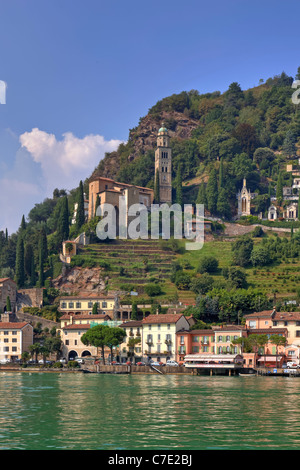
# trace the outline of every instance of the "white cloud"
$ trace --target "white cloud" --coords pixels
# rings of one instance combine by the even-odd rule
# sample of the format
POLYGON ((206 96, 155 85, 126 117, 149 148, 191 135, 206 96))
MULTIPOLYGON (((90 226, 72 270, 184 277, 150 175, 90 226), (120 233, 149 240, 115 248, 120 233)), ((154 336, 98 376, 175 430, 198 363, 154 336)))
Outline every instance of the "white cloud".
POLYGON ((21 146, 14 156, 13 168, 9 169, 5 163, 1 164, 0 193, 0 231, 7 227, 10 233, 18 229, 23 214, 27 216, 36 203, 40 203, 47 197, 51 197, 55 188, 70 190, 78 186, 80 181, 90 176, 106 152, 110 152, 117 149, 122 140, 112 140, 106 141, 102 135, 88 135, 81 139, 76 137, 70 132, 63 134, 62 139, 58 140, 55 135, 34 128, 29 132, 23 133, 19 138, 21 146))
POLYGON ((59 141, 54 134, 50 134, 37 128, 33 128, 30 132, 26 132, 20 136, 20 142, 23 148, 27 150, 35 162, 40 164, 45 185, 49 193, 53 191, 56 187, 60 188, 71 189, 78 186, 80 180, 83 180, 90 175, 99 162, 104 156, 106 152, 110 152, 117 149, 121 141, 119 140, 112 140, 106 141, 102 135, 88 135, 81 139, 76 137, 70 132, 63 134, 63 138, 59 141))

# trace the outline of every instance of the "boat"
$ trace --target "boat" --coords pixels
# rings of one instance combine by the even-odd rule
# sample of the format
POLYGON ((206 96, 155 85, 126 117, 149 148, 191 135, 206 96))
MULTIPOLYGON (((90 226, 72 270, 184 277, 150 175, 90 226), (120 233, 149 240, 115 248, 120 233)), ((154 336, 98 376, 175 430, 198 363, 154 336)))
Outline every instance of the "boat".
POLYGON ((251 376, 255 376, 257 374, 253 373, 239 373, 239 376, 247 377, 251 376))

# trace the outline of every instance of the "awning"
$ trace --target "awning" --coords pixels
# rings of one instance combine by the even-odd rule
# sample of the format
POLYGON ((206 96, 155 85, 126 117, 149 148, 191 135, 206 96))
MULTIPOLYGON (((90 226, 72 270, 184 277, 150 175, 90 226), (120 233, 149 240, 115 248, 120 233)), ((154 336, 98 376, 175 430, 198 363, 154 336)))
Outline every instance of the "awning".
POLYGON ((277 358, 273 356, 267 356, 259 358, 257 362, 277 362, 275 361, 279 362, 282 358, 282 356, 277 356, 277 358))

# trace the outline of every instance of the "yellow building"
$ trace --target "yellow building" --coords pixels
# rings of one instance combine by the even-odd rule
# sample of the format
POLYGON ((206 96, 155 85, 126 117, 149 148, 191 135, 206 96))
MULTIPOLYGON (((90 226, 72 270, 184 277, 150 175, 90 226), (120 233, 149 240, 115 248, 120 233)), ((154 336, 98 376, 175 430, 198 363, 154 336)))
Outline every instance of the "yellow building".
POLYGON ((150 315, 142 321, 143 326, 142 343, 142 352, 143 356, 146 361, 153 360, 164 363, 168 360, 176 360, 176 333, 181 330, 189 330, 190 324, 184 315, 180 314, 158 314, 156 315, 150 315))
POLYGON ((98 313, 113 314, 115 304, 115 300, 114 296, 110 296, 90 294, 83 294, 78 296, 70 296, 60 297, 59 304, 59 311, 62 313, 73 315, 84 313, 92 314, 94 304, 97 303, 98 307, 98 313))
POLYGON ((0 322, 0 362, 4 362, 6 360, 13 361, 21 358, 23 352, 29 352, 29 346, 33 344, 33 327, 29 323, 25 322, 0 322))

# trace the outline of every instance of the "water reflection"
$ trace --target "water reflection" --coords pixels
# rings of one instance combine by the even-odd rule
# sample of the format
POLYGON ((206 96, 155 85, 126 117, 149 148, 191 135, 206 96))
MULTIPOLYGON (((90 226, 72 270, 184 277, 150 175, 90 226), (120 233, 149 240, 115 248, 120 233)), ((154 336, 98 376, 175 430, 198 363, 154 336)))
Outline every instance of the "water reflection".
POLYGON ((127 376, 35 373, 1 373, 0 390, 0 449, 184 449, 298 449, 300 437, 300 381, 295 378, 259 377, 248 379, 237 377, 146 376, 127 376))

